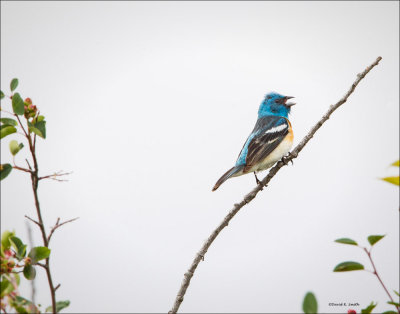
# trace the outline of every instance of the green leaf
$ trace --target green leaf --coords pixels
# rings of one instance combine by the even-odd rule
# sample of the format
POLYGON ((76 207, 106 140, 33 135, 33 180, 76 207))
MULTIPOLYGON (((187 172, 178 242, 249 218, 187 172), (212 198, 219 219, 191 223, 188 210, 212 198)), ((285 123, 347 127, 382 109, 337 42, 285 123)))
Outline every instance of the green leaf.
POLYGON ((28 123, 28 127, 31 132, 33 132, 39 136, 45 139, 46 137, 46 121, 42 120, 43 121, 38 121, 37 123, 33 124, 29 122, 28 123))
POLYGON ((1 123, 4 125, 17 126, 17 121, 13 119, 9 118, 0 118, 1 123))
POLYGON ((13 156, 14 156, 25 146, 21 143, 17 144, 19 143, 15 140, 11 140, 13 141, 10 141, 9 146, 10 151, 13 156))
POLYGON ((0 180, 2 180, 6 178, 10 173, 12 170, 12 166, 9 164, 1 164, 0 169, 0 180))
POLYGON ((4 93, 0 90, 0 99, 3 99, 5 97, 4 93))
POLYGON ((12 155, 15 156, 18 152, 19 151, 18 146, 18 142, 15 140, 13 140, 9 142, 9 148, 12 155))
POLYGON ((400 160, 398 160, 394 162, 390 165, 393 166, 400 167, 400 160))
POLYGON ((390 177, 380 178, 383 180, 392 184, 397 185, 399 186, 400 184, 399 176, 395 177, 390 177))
MULTIPOLYGON (((63 309, 69 306, 70 305, 70 301, 66 300, 67 301, 60 301, 56 302, 56 313, 58 313, 63 309)), ((52 310, 52 306, 50 306, 46 308, 46 312, 51 312, 52 310)))
POLYGON ((396 302, 388 301, 387 303, 391 305, 393 305, 397 307, 400 307, 400 304, 396 302))
POLYGON ((33 264, 34 264, 41 260, 48 258, 51 250, 48 248, 39 246, 37 247, 32 248, 28 255, 31 259, 33 264))
POLYGON ((23 100, 19 94, 20 93, 15 93, 12 97, 12 105, 14 113, 18 115, 23 115, 25 111, 24 105, 24 101, 23 100))
POLYGON ((36 305, 32 303, 32 301, 26 299, 20 296, 17 296, 15 297, 14 306, 18 313, 39 313, 39 309, 36 306, 36 305))
POLYGON ((23 306, 15 305, 14 307, 17 312, 17 313, 22 314, 28 314, 27 308, 26 310, 23 306))
POLYGON ((305 296, 303 302, 303 312, 307 314, 317 313, 318 311, 318 304, 315 296, 312 292, 308 292, 305 296))
POLYGON ((12 170, 12 166, 9 164, 1 164, 0 169, 0 180, 2 180, 6 178, 10 173, 12 170))
POLYGON ((0 137, 1 139, 9 135, 17 132, 16 128, 14 126, 6 125, 1 125, 0 130, 0 137))
POLYGON ((342 238, 335 240, 335 242, 344 244, 355 245, 357 246, 358 245, 357 242, 351 239, 347 238, 342 238))
POLYGON ((23 242, 17 237, 13 236, 9 238, 11 245, 14 249, 16 252, 16 257, 19 261, 23 259, 25 257, 26 253, 26 249, 27 245, 23 244, 23 242))
POLYGON ((2 250, 8 250, 11 246, 11 244, 9 240, 10 238, 11 237, 15 235, 15 232, 12 232, 7 230, 3 232, 1 238, 1 242, 2 250))
POLYGON ((33 280, 36 276, 36 270, 33 265, 29 264, 27 266, 26 264, 23 270, 24 277, 29 280, 33 280))
POLYGON ((400 297, 399 291, 398 293, 396 290, 395 290, 393 290, 396 295, 400 297))
POLYGON ((46 137, 46 121, 42 120, 34 124, 34 127, 39 130, 42 134, 42 136, 41 137, 45 139, 46 137))
POLYGON ((70 301, 66 300, 67 301, 58 301, 56 304, 56 312, 58 313, 63 309, 69 306, 70 305, 70 301))
POLYGON ((3 277, 2 277, 0 285, 0 295, 2 299, 5 295, 7 295, 14 290, 14 287, 10 281, 3 277))
POLYGON ((372 301, 371 304, 364 309, 361 310, 361 313, 363 314, 367 314, 372 313, 372 310, 376 307, 377 303, 374 304, 372 301))
POLYGON ((18 260, 22 260, 25 257, 26 253, 26 251, 27 245, 23 245, 23 246, 18 249, 20 250, 16 253, 16 257, 18 260))
POLYGON ((12 80, 10 84, 10 88, 11 92, 15 90, 17 88, 18 84, 18 80, 19 79, 16 78, 12 79, 12 80))
POLYGON ((28 128, 30 132, 32 132, 43 138, 43 135, 40 130, 32 126, 29 126, 28 128))
POLYGON ((368 235, 368 240, 371 246, 373 245, 384 237, 386 235, 370 235, 369 237, 368 235))
POLYGON ((386 311, 381 314, 398 314, 398 312, 390 310, 388 311, 386 311))
POLYGON ((351 261, 347 261, 339 264, 335 267, 333 271, 336 272, 352 271, 357 270, 363 270, 364 268, 365 267, 361 264, 356 262, 351 261))
POLYGON ((19 248, 23 246, 23 242, 17 237, 15 236, 13 236, 9 238, 9 240, 11 244, 11 246, 16 250, 14 251, 18 251, 19 248))

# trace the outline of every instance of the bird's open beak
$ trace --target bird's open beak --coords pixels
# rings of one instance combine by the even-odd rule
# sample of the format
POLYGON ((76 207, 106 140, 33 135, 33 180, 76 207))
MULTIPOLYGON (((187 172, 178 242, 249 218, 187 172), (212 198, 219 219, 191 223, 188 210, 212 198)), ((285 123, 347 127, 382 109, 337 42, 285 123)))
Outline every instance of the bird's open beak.
POLYGON ((296 104, 297 103, 290 103, 292 102, 288 103, 287 104, 287 100, 294 98, 293 96, 286 96, 285 99, 285 105, 288 107, 290 107, 296 104))

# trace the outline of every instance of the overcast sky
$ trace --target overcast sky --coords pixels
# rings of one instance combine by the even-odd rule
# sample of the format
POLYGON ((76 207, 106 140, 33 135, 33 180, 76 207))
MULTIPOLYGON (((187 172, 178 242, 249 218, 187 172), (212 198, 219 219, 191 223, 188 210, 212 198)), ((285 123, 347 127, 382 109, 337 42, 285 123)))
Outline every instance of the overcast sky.
MULTIPOLYGON (((181 312, 300 312, 303 296, 310 290, 316 294, 321 312, 332 313, 347 312, 348 307, 331 307, 330 302, 353 302, 358 312, 372 301, 378 302, 377 312, 391 309, 384 291, 375 277, 367 272, 333 273, 333 268, 340 262, 352 260, 371 266, 362 250, 332 242, 339 237, 351 237, 366 246, 368 234, 387 234, 372 252, 376 266, 389 290, 399 289, 399 190, 377 178, 398 173, 398 169, 388 166, 399 157, 399 1, 313 2, 45 2, 1 1, 1 89, 9 94, 9 81, 16 76, 21 81, 18 90, 24 98, 29 96, 47 118, 47 140, 38 140, 39 172, 44 175, 60 170, 73 171, 67 183, 41 182, 39 193, 46 227, 53 226, 58 216, 63 220, 79 216, 79 220, 57 230, 52 241, 51 266, 59 300, 72 300, 67 312, 167 312, 171 307, 185 272, 204 241, 232 207, 256 185, 253 174, 228 180, 215 192, 210 192, 217 179, 232 166, 256 120, 258 107, 265 94, 272 91, 296 97, 291 117, 296 145, 329 107, 343 96, 360 72, 380 55, 384 59, 361 83, 349 99, 318 132, 291 166, 285 167, 257 197, 239 213, 217 239, 196 271, 181 308, 181 312)), ((14 229, 25 242, 27 238, 24 214, 35 218, 30 180, 26 174, 13 171, 1 185, 1 229, 14 229)), ((39 269, 37 299, 45 308, 50 302, 45 274, 39 269)), ((1 144, 1 163, 10 162, 9 140, 23 138, 17 135, 7 137, 1 144)), ((28 152, 25 148, 15 159, 22 166, 28 152)), ((40 232, 32 225, 36 246, 41 244, 40 232)), ((20 291, 29 298, 29 285, 24 285, 20 291)))

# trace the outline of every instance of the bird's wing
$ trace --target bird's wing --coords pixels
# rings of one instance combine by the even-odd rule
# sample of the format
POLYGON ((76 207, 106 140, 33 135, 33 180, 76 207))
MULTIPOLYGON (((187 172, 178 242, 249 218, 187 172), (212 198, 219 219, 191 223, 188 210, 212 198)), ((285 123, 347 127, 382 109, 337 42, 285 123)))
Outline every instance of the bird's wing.
POLYGON ((286 118, 274 116, 270 116, 262 118, 258 121, 252 134, 255 134, 249 142, 247 147, 246 164, 243 172, 250 170, 253 166, 262 161, 279 145, 289 132, 289 124, 286 118))

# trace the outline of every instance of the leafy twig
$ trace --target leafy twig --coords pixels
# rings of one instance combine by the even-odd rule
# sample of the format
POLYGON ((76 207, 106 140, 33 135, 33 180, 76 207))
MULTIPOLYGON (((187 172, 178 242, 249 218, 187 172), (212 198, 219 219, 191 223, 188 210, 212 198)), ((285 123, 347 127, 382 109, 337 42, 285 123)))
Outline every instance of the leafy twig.
POLYGON ((269 172, 267 176, 251 192, 247 194, 241 202, 234 205, 233 209, 230 211, 219 225, 211 234, 195 257, 189 269, 185 274, 180 288, 176 297, 172 308, 168 313, 177 313, 178 310, 183 300, 191 279, 200 261, 203 260, 206 253, 209 248, 220 232, 228 225, 230 221, 239 211, 242 207, 252 201, 256 196, 271 180, 283 166, 297 157, 300 152, 313 136, 316 132, 329 118, 334 111, 347 101, 348 97, 352 94, 359 83, 380 61, 383 58, 379 57, 362 72, 358 74, 356 79, 346 94, 335 104, 330 106, 329 110, 327 112, 317 123, 296 147, 292 151, 289 156, 284 158, 283 161, 279 161, 269 172))

